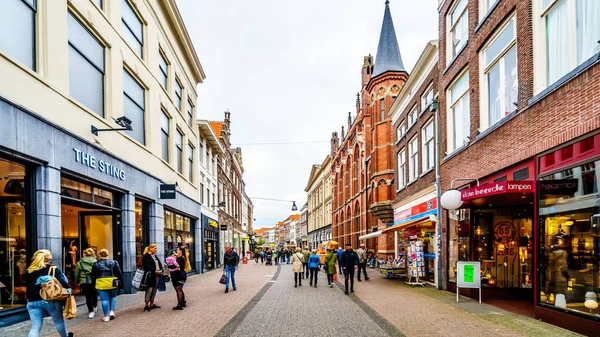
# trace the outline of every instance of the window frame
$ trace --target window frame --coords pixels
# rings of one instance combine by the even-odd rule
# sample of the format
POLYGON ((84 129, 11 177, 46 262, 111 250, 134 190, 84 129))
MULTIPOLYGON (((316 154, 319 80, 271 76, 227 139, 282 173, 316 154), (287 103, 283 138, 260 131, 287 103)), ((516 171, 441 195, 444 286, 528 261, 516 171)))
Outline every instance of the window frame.
POLYGON ((431 104, 435 99, 435 97, 433 83, 430 83, 426 90, 424 92, 421 96, 421 113, 425 112, 430 106, 431 104), (431 100, 427 102, 426 98, 431 94, 431 100))
POLYGON ((191 98, 188 97, 187 102, 187 107, 186 111, 187 115, 186 117, 189 126, 193 127, 194 117, 194 109, 195 107, 193 103, 192 102, 191 98))
MULTIPOLYGON (((143 129, 142 134, 143 140, 141 141, 136 138, 132 135, 131 136, 131 131, 126 131, 127 134, 141 144, 145 146, 146 144, 146 117, 147 93, 147 89, 145 85, 141 82, 125 67, 123 67, 123 74, 127 73, 130 78, 142 89, 143 95, 143 101, 144 105, 143 107, 139 106, 139 105, 131 95, 127 94, 125 86, 123 86, 123 90, 124 100, 128 99, 139 108, 142 110, 143 125, 142 126, 143 129)), ((123 114, 127 117, 126 111, 124 107, 123 114)))
POLYGON ((171 116, 164 111, 164 109, 161 109, 161 121, 160 125, 161 129, 161 157, 165 162, 170 163, 170 152, 171 154, 170 147, 170 135, 171 123, 172 119, 171 116), (163 146, 162 135, 166 135, 167 139, 166 150, 166 160, 164 156, 165 155, 163 146), (168 124, 167 125, 167 130, 164 130, 163 125, 163 117, 166 118, 168 124))
POLYGON ((169 76, 168 73, 170 65, 168 59, 165 54, 161 48, 159 48, 159 73, 161 73, 164 77, 164 83, 161 82, 160 80, 162 88, 168 91, 169 76), (164 62, 166 69, 162 70, 162 63, 164 62))
POLYGON ((483 22, 487 15, 493 10, 500 0, 479 0, 479 23, 483 22), (490 1, 489 5, 488 1, 490 1))
POLYGON ((194 153, 195 149, 192 143, 188 141, 187 151, 188 151, 187 155, 188 173, 188 177, 189 182, 193 183, 194 181, 194 153))
POLYGON ((408 185, 419 178, 419 138, 417 134, 407 143, 408 149, 408 185))
POLYGON ((175 95, 175 99, 174 104, 177 110, 181 112, 181 106, 183 99, 183 86, 181 82, 177 76, 175 76, 175 92, 174 90, 175 95), (179 93, 178 91, 179 88, 179 93))
MULTIPOLYGON (((481 49, 479 53, 480 73, 480 103, 481 101, 479 127, 481 132, 487 129, 500 121, 507 115, 516 110, 517 106, 508 107, 504 106, 506 97, 505 57, 515 48, 516 57, 515 68, 518 72, 518 62, 517 29, 516 15, 514 14, 508 18, 498 27, 489 40, 481 49), (490 122, 490 107, 489 94, 490 94, 488 77, 490 73, 498 65, 500 73, 498 86, 499 85, 502 98, 500 102, 501 106, 500 113, 507 113, 503 116, 501 115, 498 121, 490 122), (489 62, 486 61, 488 49, 507 31, 512 23, 513 37, 489 62)), ((517 90, 515 99, 518 100, 518 73, 516 74, 517 90)))
MULTIPOLYGON (((459 145, 458 142, 456 130, 456 121, 453 120, 453 110, 460 102, 461 106, 464 104, 463 99, 469 94, 469 101, 467 105, 469 109, 469 122, 471 117, 470 104, 470 73, 468 69, 465 69, 464 71, 458 74, 452 82, 448 85, 448 89, 446 91, 446 95, 448 104, 446 106, 446 143, 447 153, 451 153, 465 145, 470 141, 470 123, 469 125, 469 129, 462 133, 466 134, 467 141, 459 145), (467 86, 466 90, 459 95, 455 102, 452 102, 452 97, 451 92, 466 75, 467 86)), ((462 119, 465 119, 461 112, 462 119)))
POLYGON ((382 98, 379 100, 380 104, 380 122, 384 122, 385 120, 385 98, 382 98))
POLYGON ((32 30, 31 43, 32 47, 30 60, 28 60, 25 64, 24 60, 13 54, 9 51, 0 48, 0 53, 3 53, 9 56, 33 71, 37 71, 37 63, 38 59, 37 54, 37 42, 38 44, 37 33, 38 26, 37 17, 37 0, 19 0, 21 3, 31 10, 32 22, 33 25, 32 30), (29 62, 31 62, 31 67, 29 66, 29 62))
POLYGON ((398 142, 406 136, 407 130, 407 124, 406 120, 404 120, 397 126, 396 131, 396 142, 398 142))
MULTIPOLYGON (((446 43, 447 59, 452 60, 456 58, 460 53, 464 47, 468 43, 469 37, 469 22, 468 0, 457 0, 453 3, 451 8, 446 16, 446 43), (460 47, 454 45, 452 36, 454 30, 463 19, 466 19, 466 38, 464 42, 460 47), (462 1, 467 2, 463 10, 458 17, 455 23, 452 22, 452 17, 458 6, 462 1)), ((452 62, 447 62, 448 65, 452 62)))
POLYGON ((130 0, 122 0, 121 5, 126 4, 137 19, 139 23, 141 32, 141 37, 136 36, 133 30, 126 21, 123 15, 124 9, 123 11, 123 6, 121 6, 122 10, 121 19, 122 24, 124 29, 127 29, 140 45, 140 54, 137 53, 136 49, 133 48, 127 38, 123 36, 126 43, 134 52, 134 54, 140 57, 140 59, 144 60, 144 21, 142 18, 129 1, 130 0))
POLYGON ((183 153, 184 133, 178 127, 176 130, 177 134, 176 137, 176 169, 179 174, 183 175, 183 153), (181 140, 181 144, 177 144, 179 140, 181 140))
POLYGON ((397 176, 398 190, 400 190, 406 187, 407 181, 406 151, 406 147, 404 147, 400 149, 400 150, 397 154, 397 164, 398 162, 397 171, 397 176))
POLYGON ((435 130, 434 119, 430 118, 423 126, 421 129, 421 134, 422 170, 423 172, 427 172, 435 166, 435 130), (426 129, 431 126, 431 135, 428 139, 426 129), (432 150, 431 153, 428 151, 430 146, 432 150), (432 158, 429 158, 430 153, 432 158))
POLYGON ((418 111, 418 107, 416 103, 409 111, 407 115, 407 121, 408 127, 407 125, 407 130, 409 130, 417 123, 419 114, 418 111))

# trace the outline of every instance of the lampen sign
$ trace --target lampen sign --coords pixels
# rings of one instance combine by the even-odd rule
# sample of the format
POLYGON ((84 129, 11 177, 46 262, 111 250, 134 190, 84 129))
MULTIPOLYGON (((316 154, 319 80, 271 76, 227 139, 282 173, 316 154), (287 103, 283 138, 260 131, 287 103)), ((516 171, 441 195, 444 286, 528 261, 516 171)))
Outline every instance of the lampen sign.
POLYGON ((475 187, 467 189, 462 191, 461 196, 463 201, 500 194, 511 193, 533 193, 534 183, 533 181, 501 181, 503 182, 498 182, 475 187))
POLYGON ((75 154, 75 161, 90 168, 99 170, 101 172, 124 181, 126 177, 125 171, 109 163, 102 160, 99 160, 94 156, 76 148, 72 148, 75 154))

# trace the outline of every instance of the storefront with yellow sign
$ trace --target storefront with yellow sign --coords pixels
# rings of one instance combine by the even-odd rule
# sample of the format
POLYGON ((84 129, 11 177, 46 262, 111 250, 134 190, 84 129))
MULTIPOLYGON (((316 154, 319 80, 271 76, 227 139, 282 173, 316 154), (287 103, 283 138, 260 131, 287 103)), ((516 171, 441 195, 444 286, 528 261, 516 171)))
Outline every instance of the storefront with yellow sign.
POLYGON ((219 254, 219 225, 218 221, 211 218, 203 214, 202 217, 202 224, 203 252, 203 258, 202 269, 205 271, 211 270, 220 267, 219 254))

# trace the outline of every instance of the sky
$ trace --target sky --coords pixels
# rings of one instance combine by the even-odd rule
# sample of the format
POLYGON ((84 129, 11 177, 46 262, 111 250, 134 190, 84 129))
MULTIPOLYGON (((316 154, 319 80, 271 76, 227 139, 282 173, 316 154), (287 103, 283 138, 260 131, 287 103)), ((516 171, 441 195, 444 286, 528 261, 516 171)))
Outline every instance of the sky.
MULTIPOLYGON (((197 105, 198 119, 223 120, 225 110, 231 111, 231 145, 241 147, 247 196, 251 197, 290 200, 285 202, 254 199, 254 228, 272 227, 277 221, 282 221, 293 213, 291 201, 295 201, 299 211, 308 197, 305 191, 312 165, 322 163, 330 149, 331 134, 347 123, 348 112, 356 113, 355 102, 357 92, 361 90, 361 70, 364 56, 376 54, 385 6, 383 0, 178 0, 176 1, 207 77, 198 87, 199 98, 197 105), (285 143, 314 142, 301 144, 252 145, 258 143, 285 143)), ((404 65, 410 72, 429 40, 438 39, 438 0, 390 0, 390 7, 404 65)))

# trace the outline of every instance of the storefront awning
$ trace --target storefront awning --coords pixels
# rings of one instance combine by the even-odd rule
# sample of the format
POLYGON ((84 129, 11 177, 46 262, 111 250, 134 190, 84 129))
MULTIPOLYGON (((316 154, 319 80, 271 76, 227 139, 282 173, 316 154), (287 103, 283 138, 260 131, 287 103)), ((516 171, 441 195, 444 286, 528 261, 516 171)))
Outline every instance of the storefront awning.
POLYGON ((359 237, 359 239, 360 241, 369 239, 378 237, 382 235, 382 231, 381 230, 379 231, 373 232, 359 237))
POLYGON ((406 222, 388 227, 382 230, 382 234, 386 234, 386 233, 399 230, 404 228, 422 223, 430 222, 434 222, 437 221, 437 217, 433 215, 426 215, 426 216, 407 222, 406 222))

